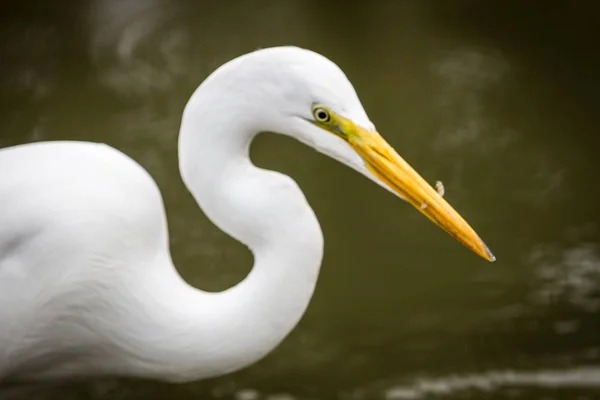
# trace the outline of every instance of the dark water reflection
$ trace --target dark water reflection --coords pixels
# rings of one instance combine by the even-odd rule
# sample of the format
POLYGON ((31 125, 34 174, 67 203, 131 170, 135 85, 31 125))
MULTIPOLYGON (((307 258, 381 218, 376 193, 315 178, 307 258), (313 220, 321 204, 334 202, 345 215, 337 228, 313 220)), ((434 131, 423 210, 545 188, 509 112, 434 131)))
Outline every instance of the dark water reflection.
POLYGON ((184 386, 118 380, 75 385, 31 395, 28 399, 299 399, 600 399, 600 313, 599 192, 597 185, 600 117, 600 39, 597 7, 579 2, 453 1, 404 2, 230 1, 103 0, 51 2, 29 0, 6 2, 0 25, 0 147, 39 140, 70 139, 103 141, 130 154, 150 171, 162 189, 168 211, 174 259, 184 277, 199 288, 222 289, 242 280, 253 261, 245 249, 211 225, 186 192, 177 172, 176 141, 181 112, 191 92, 212 70, 230 58, 259 47, 293 44, 314 49, 336 61, 353 81, 366 108, 381 133, 430 181, 443 180, 449 201, 474 225, 499 258, 493 266, 480 261, 410 208, 351 171, 286 138, 263 134, 252 149, 257 164, 291 174, 301 185, 319 217, 326 237, 326 256, 317 291, 305 318, 284 344, 263 361, 237 374, 184 386))

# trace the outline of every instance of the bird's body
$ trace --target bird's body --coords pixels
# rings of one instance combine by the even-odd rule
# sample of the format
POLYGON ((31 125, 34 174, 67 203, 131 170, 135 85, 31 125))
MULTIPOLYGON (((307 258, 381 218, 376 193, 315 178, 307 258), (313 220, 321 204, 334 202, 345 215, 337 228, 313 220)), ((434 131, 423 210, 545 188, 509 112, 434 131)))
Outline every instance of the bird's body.
MULTIPOLYGON (((122 373, 128 362, 139 362, 131 352, 146 338, 155 334, 144 307, 154 307, 153 317, 161 315, 156 306, 166 306, 162 299, 151 305, 160 295, 160 291, 146 293, 158 278, 166 287, 176 276, 170 269, 167 229, 159 191, 151 177, 135 162, 116 150, 101 144, 73 142, 52 142, 19 146, 0 151, 0 197, 2 205, 0 212, 0 305, 0 377, 15 380, 39 379, 95 373, 122 373), (123 331, 118 328, 134 318, 140 331, 123 331)), ((148 354, 154 347, 144 348, 141 356, 160 361, 160 354, 148 354)), ((169 346, 172 338, 162 337, 164 347, 169 346)), ((175 321, 164 320, 165 328, 175 321)))
POLYGON ((222 374, 247 366, 263 357, 283 340, 303 315, 314 290, 323 254, 323 237, 317 220, 296 182, 283 174, 258 168, 251 163, 248 148, 254 136, 261 131, 273 131, 289 135, 346 164, 416 205, 428 202, 422 212, 480 254, 484 249, 456 215, 443 219, 453 211, 432 189, 419 186, 422 182, 377 135, 345 75, 330 60, 306 50, 286 47, 257 51, 228 62, 209 77, 192 96, 183 115, 179 143, 179 165, 184 182, 205 214, 221 229, 250 248, 256 262, 247 278, 228 290, 212 294, 192 287, 182 280, 171 261, 166 218, 160 191, 150 175, 134 160, 107 145, 81 142, 49 142, 23 145, 0 150, 0 382, 25 382, 108 375, 124 375, 185 382, 222 374))
MULTIPOLYGON (((142 167, 123 153, 105 145, 85 142, 44 142, 0 150, 0 170, 13 172, 0 176, 0 198, 2 202, 0 234, 1 251, 0 266, 0 322, 0 375, 17 381, 40 380, 96 375, 134 375, 177 381, 196 379, 225 373, 257 360, 278 343, 298 320, 308 303, 316 282, 322 251, 322 241, 316 221, 301 202, 291 205, 299 223, 288 225, 275 234, 284 242, 286 229, 305 236, 309 239, 290 240, 289 252, 264 256, 281 260, 278 271, 255 268, 244 284, 221 293, 206 293, 184 283, 172 264, 168 244, 168 231, 161 195, 154 181, 142 167), (257 318, 245 319, 246 314, 257 318)), ((276 201, 278 189, 286 199, 294 187, 289 178, 279 175, 280 182, 273 181, 264 191, 248 189, 276 201)), ((253 200, 251 193, 243 199, 253 200)))

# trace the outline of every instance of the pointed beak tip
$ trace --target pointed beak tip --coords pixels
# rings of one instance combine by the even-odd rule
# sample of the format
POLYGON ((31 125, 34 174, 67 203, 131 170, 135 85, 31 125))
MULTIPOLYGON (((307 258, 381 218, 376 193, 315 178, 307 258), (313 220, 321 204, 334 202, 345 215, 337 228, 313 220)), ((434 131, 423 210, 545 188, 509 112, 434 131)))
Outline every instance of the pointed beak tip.
POLYGON ((496 258, 489 248, 486 245, 485 248, 487 256, 488 261, 492 263, 496 261, 496 258))

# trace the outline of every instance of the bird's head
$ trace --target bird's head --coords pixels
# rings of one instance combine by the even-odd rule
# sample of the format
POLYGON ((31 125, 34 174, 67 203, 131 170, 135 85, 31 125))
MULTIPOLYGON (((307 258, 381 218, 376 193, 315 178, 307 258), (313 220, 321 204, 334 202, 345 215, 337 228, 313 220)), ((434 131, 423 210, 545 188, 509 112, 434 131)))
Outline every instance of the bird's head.
MULTIPOLYGON (((257 120, 259 130, 276 132, 290 136, 354 169, 411 204, 428 218, 468 248, 488 261, 495 261, 495 257, 471 227, 436 190, 421 177, 386 141, 377 131, 364 109, 351 83, 342 70, 329 59, 315 52, 295 47, 274 47, 256 51, 237 58, 224 68, 243 63, 243 75, 236 75, 237 82, 230 81, 230 86, 253 92, 246 98, 258 108, 253 112, 260 116, 257 120)), ((252 111, 252 104, 245 108, 252 111)))

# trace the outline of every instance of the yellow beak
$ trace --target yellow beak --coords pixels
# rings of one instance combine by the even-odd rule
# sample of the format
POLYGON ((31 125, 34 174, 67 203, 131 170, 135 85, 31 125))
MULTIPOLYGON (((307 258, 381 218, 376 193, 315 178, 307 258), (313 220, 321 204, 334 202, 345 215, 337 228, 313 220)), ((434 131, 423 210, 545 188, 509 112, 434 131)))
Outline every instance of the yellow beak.
POLYGON ((348 120, 336 115, 337 125, 345 134, 345 139, 363 159, 367 168, 396 193, 409 202, 432 221, 465 246, 488 261, 494 262, 496 258, 467 222, 449 205, 442 196, 423 179, 406 161, 402 159, 390 145, 376 132, 372 132, 362 128, 348 120))

